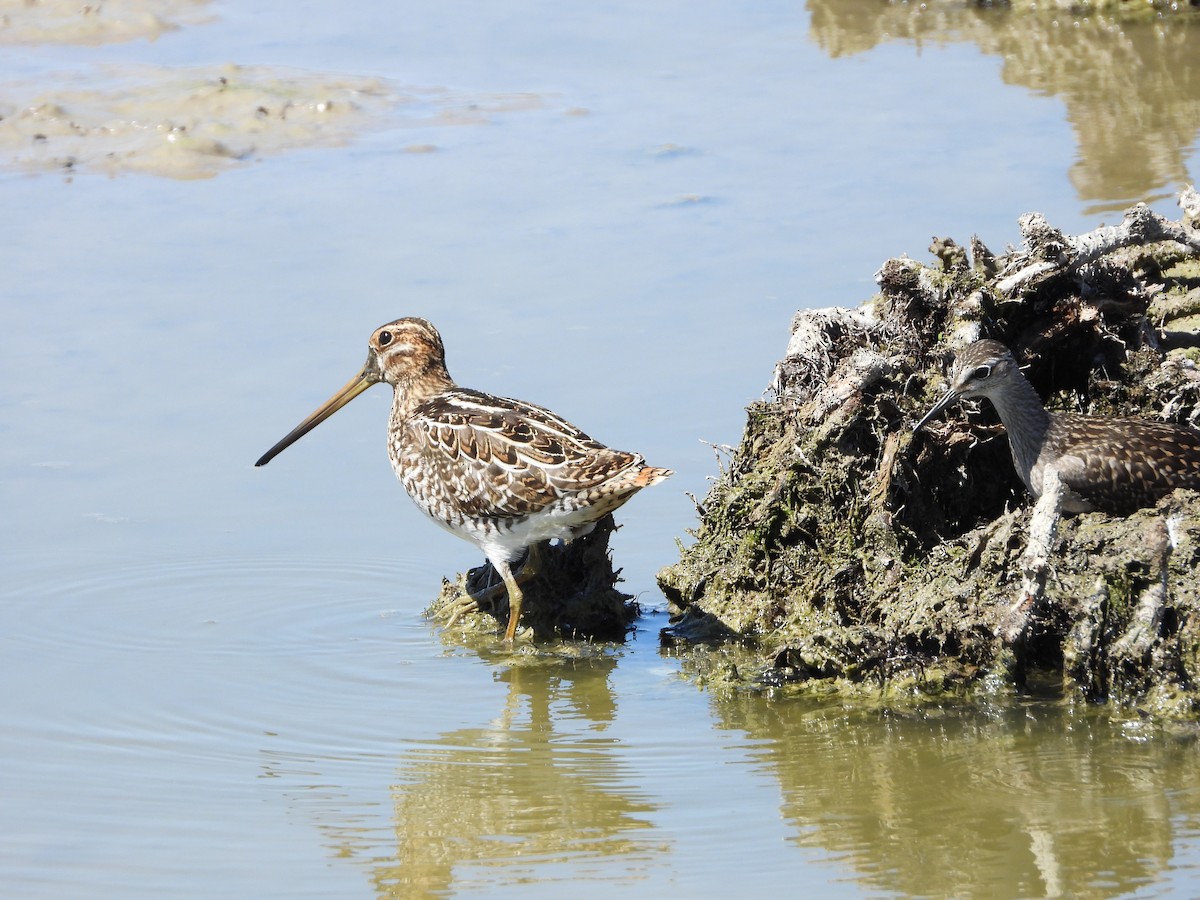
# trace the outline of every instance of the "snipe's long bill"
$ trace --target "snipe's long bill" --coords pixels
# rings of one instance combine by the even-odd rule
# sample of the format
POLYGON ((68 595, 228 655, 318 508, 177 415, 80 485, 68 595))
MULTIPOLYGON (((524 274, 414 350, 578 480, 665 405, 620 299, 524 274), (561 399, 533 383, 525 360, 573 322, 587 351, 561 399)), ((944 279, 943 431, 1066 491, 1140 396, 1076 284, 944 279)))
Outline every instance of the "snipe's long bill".
MULTIPOLYGON (((394 471, 417 506, 438 524, 482 549, 503 580, 510 611, 504 639, 511 642, 518 627, 523 598, 519 582, 532 573, 529 565, 515 576, 510 565, 544 541, 574 539, 590 532, 599 519, 623 505, 633 494, 672 475, 670 470, 646 465, 641 454, 609 449, 546 408, 457 386, 447 371, 442 338, 432 324, 421 318, 402 318, 376 329, 370 339, 367 359, 360 373, 267 451, 255 464, 264 465, 375 383, 386 382, 393 387, 393 404, 388 434, 388 450, 394 471)), ((476 605, 483 597, 470 598, 476 605)))
POLYGON ((914 427, 918 430, 937 414, 962 398, 985 397, 991 401, 1005 427, 1015 468, 1034 497, 1041 497, 1044 472, 1052 465, 1064 487, 1063 510, 1073 513, 1097 509, 1123 513, 1152 504, 1178 487, 1200 489, 1200 432, 1182 425, 1133 419, 1099 417, 1048 411, 1006 346, 994 340, 980 340, 960 351, 951 372, 949 389, 914 427))
POLYGON ((379 382, 377 378, 372 380, 365 369, 274 445, 255 462, 256 467, 265 465, 281 452, 334 414, 370 387, 379 382))

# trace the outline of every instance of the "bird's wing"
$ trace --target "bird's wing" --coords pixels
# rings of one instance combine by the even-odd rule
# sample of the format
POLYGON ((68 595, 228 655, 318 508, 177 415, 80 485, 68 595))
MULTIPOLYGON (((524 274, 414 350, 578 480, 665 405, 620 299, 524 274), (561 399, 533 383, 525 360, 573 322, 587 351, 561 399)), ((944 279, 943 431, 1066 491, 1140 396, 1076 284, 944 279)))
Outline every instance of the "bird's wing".
POLYGON ((514 518, 531 515, 560 499, 588 491, 643 463, 641 455, 609 449, 549 410, 531 404, 463 389, 445 392, 418 406, 406 424, 406 452, 415 454, 426 473, 448 485, 457 507, 469 515, 514 518))
POLYGON ((1177 487, 1200 489, 1200 432, 1166 423, 1147 422, 1140 420, 1119 420, 1121 441, 1113 440, 1118 431, 1108 428, 1072 443, 1055 465, 1060 478, 1068 488, 1106 508, 1123 509, 1150 503, 1177 487))

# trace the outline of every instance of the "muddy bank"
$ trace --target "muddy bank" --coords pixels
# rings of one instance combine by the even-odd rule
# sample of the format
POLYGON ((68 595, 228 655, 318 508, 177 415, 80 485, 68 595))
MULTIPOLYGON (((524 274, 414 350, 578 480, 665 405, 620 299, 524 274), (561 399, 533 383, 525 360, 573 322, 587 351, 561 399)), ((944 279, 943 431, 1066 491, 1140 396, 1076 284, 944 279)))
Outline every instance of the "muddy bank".
MULTIPOLYGON (((90 65, 30 81, 0 83, 0 167, 29 172, 100 172, 110 176, 134 172, 181 179, 211 178, 232 168, 295 149, 344 145, 372 130, 485 124, 504 114, 546 108, 547 96, 529 92, 459 92, 440 87, 400 85, 385 79, 266 66, 227 64, 195 67, 90 65)), ((216 20, 208 0, 114 0, 84 4, 54 0, 0 4, 0 45, 95 44, 155 39, 169 32, 216 20)), ((424 140, 399 145, 406 153, 428 153, 439 148, 424 140)), ((564 114, 581 116, 587 110, 571 109, 564 114)))
POLYGON ((153 40, 170 31, 212 20, 213 14, 208 0, 106 0, 90 3, 67 0, 22 0, 0 4, 0 44, 40 44, 44 43, 94 45, 135 40, 153 40))
POLYGON ((1062 520, 1045 559, 1030 555, 1028 538, 1033 502, 1014 470, 1004 433, 990 404, 966 405, 914 435, 911 428, 941 393, 953 350, 983 336, 1011 346, 1051 408, 1167 419, 1195 425, 1200 419, 1200 229, 1200 196, 1188 190, 1181 221, 1166 222, 1141 206, 1129 210, 1122 225, 1077 236, 1063 235, 1037 214, 1020 220, 1025 246, 997 257, 976 237, 963 246, 947 238, 934 241, 932 263, 890 259, 876 276, 881 292, 857 310, 801 311, 771 381, 772 399, 750 406, 745 434, 699 509, 695 541, 658 579, 678 618, 662 639, 688 657, 687 667, 700 682, 793 692, 837 692, 929 696, 1016 691, 1049 681, 1076 698, 1190 717, 1200 710, 1200 495, 1181 491, 1125 518, 1091 512, 1062 520))
MULTIPOLYGON (((61 75, 50 84, 5 84, 0 101, 0 166, 31 172, 56 171, 70 175, 90 171, 113 175, 135 172, 182 179, 210 178, 232 168, 295 149, 344 145, 371 130, 484 124, 503 114, 546 108, 546 97, 531 93, 463 93, 440 88, 403 87, 379 78, 366 78, 272 67, 228 65, 182 68, 147 66, 108 67, 61 75)), ((415 142, 399 146, 404 152, 421 153, 438 150, 434 144, 415 142)))
POLYGON ((135 172, 185 179, 212 177, 231 167, 294 148, 343 144, 379 120, 400 102, 396 90, 379 79, 341 77, 263 67, 225 66, 185 69, 146 66, 110 68, 82 76, 62 76, 55 85, 7 85, 6 100, 0 104, 0 162, 24 171, 101 172, 110 175, 135 172))

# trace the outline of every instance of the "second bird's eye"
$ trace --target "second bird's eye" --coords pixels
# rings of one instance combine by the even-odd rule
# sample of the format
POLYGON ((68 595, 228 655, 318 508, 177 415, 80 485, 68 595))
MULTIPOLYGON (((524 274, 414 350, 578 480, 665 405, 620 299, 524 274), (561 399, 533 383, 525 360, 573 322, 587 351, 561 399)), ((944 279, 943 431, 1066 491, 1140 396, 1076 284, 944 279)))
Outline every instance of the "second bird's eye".
POLYGON ((388 331, 384 331, 380 333, 378 341, 381 347, 390 344, 393 339, 392 333, 388 331))

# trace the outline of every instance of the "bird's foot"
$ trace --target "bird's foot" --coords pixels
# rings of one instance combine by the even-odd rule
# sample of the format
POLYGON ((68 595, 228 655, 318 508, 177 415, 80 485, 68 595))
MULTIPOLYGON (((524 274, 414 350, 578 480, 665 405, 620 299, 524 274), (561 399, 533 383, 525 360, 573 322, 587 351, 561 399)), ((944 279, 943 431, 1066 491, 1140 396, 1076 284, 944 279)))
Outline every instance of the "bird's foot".
POLYGON ((475 592, 466 592, 453 601, 446 605, 446 610, 449 614, 446 621, 446 626, 451 627, 464 617, 476 612, 493 610, 497 599, 505 595, 505 586, 502 582, 475 592))
POLYGON ((456 599, 446 604, 445 609, 447 615, 446 626, 451 627, 468 615, 478 612, 487 612, 502 618, 506 601, 510 609, 505 639, 510 643, 515 632, 521 604, 521 586, 527 583, 538 575, 541 561, 540 550, 534 547, 529 549, 518 571, 500 570, 501 579, 473 591, 466 591, 456 599), (514 593, 517 599, 515 607, 518 612, 515 618, 512 614, 514 593))

